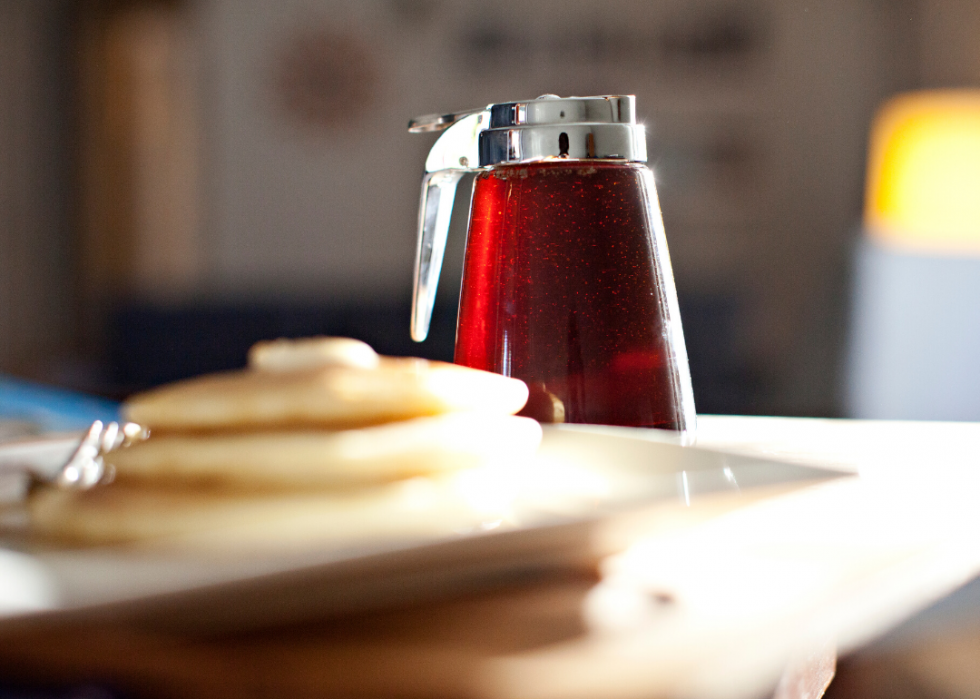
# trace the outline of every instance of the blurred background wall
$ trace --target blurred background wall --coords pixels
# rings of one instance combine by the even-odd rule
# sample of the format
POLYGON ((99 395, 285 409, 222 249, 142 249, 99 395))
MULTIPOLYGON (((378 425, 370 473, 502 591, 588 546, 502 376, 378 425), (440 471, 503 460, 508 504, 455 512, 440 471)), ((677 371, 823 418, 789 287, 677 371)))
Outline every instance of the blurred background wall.
POLYGON ((75 231, 69 230, 68 194, 71 178, 69 161, 71 122, 68 110, 66 65, 69 61, 64 40, 68 30, 65 24, 64 7, 56 0, 43 0, 27 3, 4 0, 0 4, 0 368, 10 371, 30 369, 36 356, 63 354, 72 344, 74 330, 72 281, 73 267, 69 245, 75 231))
POLYGON ((408 340, 408 309, 419 179, 431 138, 406 134, 408 117, 540 95, 633 93, 648 131, 650 162, 656 174, 701 412, 839 415, 852 253, 861 215, 867 133, 876 105, 898 90, 980 84, 980 5, 970 0, 610 0, 604 2, 475 0, 37 0, 0 2, 0 370, 113 395, 191 373, 239 365, 250 342, 267 336, 330 333, 361 336, 385 352, 451 358, 467 203, 459 200, 431 340, 417 347, 408 340))

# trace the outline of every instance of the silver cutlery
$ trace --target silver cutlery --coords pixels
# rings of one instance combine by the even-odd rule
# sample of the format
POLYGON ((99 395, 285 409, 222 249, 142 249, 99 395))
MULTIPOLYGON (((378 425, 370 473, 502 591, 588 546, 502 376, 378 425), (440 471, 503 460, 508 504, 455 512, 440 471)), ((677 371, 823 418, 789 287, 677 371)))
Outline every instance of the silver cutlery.
POLYGON ((44 484, 68 490, 83 490, 112 481, 114 470, 106 465, 103 457, 110 451, 128 446, 148 437, 148 430, 134 423, 104 422, 96 419, 82 437, 51 437, 0 445, 0 502, 22 499, 33 485, 44 484))

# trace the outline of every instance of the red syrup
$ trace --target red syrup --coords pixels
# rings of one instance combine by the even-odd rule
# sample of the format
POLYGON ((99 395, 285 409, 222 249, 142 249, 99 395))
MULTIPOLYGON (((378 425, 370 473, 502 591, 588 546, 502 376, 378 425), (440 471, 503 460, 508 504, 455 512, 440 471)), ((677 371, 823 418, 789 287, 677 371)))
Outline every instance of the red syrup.
POLYGON ((499 166, 478 175, 474 185, 454 359, 456 363, 519 378, 528 384, 532 394, 523 413, 543 421, 656 427, 677 430, 694 428, 685 421, 693 412, 689 388, 685 391, 677 363, 686 361, 686 352, 675 353, 672 343, 679 334, 670 272, 660 227, 659 208, 650 171, 642 165, 605 161, 551 161, 528 165, 499 166))

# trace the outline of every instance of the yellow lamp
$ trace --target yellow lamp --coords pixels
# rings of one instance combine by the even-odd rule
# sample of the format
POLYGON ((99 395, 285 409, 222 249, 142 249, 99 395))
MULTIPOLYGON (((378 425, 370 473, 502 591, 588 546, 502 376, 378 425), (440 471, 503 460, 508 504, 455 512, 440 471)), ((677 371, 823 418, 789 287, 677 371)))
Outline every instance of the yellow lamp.
POLYGON ((980 421, 980 260, 980 90, 913 92, 893 98, 881 109, 872 125, 863 239, 856 245, 846 395, 848 415, 859 418, 980 421))
POLYGON ((926 252, 980 255, 980 90, 949 90, 910 93, 894 97, 880 110, 873 124, 869 154, 864 226, 869 236, 881 243, 926 252))

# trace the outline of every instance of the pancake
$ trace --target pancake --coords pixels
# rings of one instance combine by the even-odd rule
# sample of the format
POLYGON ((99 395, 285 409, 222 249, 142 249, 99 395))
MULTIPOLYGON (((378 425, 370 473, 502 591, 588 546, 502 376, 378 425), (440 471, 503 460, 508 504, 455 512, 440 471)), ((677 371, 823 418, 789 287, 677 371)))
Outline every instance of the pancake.
POLYGON ((498 525, 510 517, 510 502, 506 492, 495 493, 478 480, 488 474, 479 469, 429 478, 414 478, 372 487, 305 493, 258 494, 196 489, 146 488, 117 483, 87 491, 40 490, 29 501, 33 535, 77 546, 125 545, 140 548, 173 549, 184 552, 197 550, 212 555, 239 555, 248 551, 284 553, 313 545, 362 545, 380 541, 388 542, 451 536, 498 525))
POLYGON ((397 479, 480 466, 496 460, 510 461, 532 455, 541 440, 541 427, 533 420, 520 417, 458 413, 355 429, 331 431, 319 430, 202 434, 176 434, 153 436, 144 442, 108 454, 104 459, 116 469, 116 479, 154 485, 177 484, 260 489, 312 489, 369 485, 397 479))
POLYGON ((494 415, 514 414, 524 406, 528 393, 525 384, 519 380, 447 363, 407 358, 382 358, 376 368, 333 366, 293 371, 237 371, 208 375, 174 383, 136 395, 123 405, 124 418, 156 431, 192 431, 276 429, 310 427, 341 429, 462 411, 494 415))

